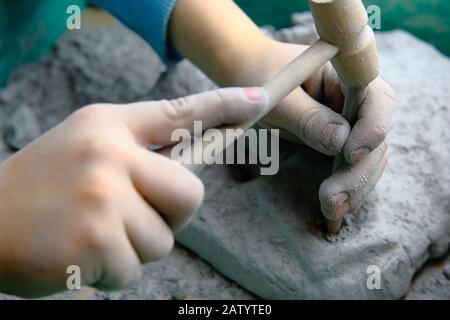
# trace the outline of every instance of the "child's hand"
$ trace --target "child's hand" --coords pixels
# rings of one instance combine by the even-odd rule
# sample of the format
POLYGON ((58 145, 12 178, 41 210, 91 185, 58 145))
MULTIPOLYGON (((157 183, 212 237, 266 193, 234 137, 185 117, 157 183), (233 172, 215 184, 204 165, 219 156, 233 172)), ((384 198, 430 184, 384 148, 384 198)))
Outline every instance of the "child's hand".
MULTIPOLYGON (((343 150, 346 159, 351 165, 334 174, 322 184, 320 194, 323 213, 333 220, 348 212, 357 211, 368 193, 373 189, 383 172, 387 161, 387 137, 390 129, 395 97, 392 88, 379 77, 369 87, 368 95, 359 112, 357 122, 351 131, 348 122, 339 114, 342 110, 344 99, 339 80, 329 62, 289 96, 259 123, 264 127, 282 129, 282 136, 291 140, 300 141, 325 154, 333 156, 343 150)), ((262 85, 270 79, 292 60, 305 50, 306 46, 282 43, 270 40, 258 50, 255 50, 235 68, 225 81, 230 84, 239 85, 262 85)))
POLYGON ((193 120, 203 120, 203 127, 214 127, 226 123, 235 123, 252 119, 267 106, 266 96, 259 88, 247 89, 232 88, 205 93, 172 101, 146 102, 124 105, 95 105, 83 108, 0 165, 0 291, 23 296, 41 296, 66 289, 67 269, 71 264, 81 267, 82 283, 109 290, 123 288, 139 277, 141 264, 162 258, 171 251, 174 241, 173 232, 185 225, 202 201, 203 185, 197 177, 176 162, 146 149, 150 145, 172 145, 171 134, 175 128, 193 129, 193 120))
MULTIPOLYGON (((323 183, 320 196, 324 214, 332 219, 359 208, 368 192, 374 187, 385 167, 387 156, 385 141, 390 129, 395 96, 389 85, 379 78, 370 85, 368 96, 360 110, 357 123, 350 134, 350 124, 337 112, 341 111, 344 101, 339 82, 329 63, 279 104, 280 105, 261 121, 261 126, 283 128, 283 135, 289 139, 298 140, 327 155, 337 155, 342 149, 347 160, 353 165, 337 173, 323 183)), ((307 48, 305 46, 278 42, 268 38, 258 28, 233 1, 223 0, 210 1, 194 0, 178 0, 171 18, 169 29, 169 37, 173 46, 221 86, 246 86, 263 85, 307 48)))

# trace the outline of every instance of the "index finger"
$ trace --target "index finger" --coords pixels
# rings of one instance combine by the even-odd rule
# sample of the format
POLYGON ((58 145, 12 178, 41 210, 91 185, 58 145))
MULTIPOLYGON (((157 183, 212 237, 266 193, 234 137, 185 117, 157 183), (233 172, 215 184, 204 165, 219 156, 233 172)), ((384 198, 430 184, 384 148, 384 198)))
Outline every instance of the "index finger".
POLYGON ((199 94, 172 100, 133 103, 128 105, 120 106, 118 110, 121 117, 125 122, 127 126, 141 143, 145 145, 155 144, 163 146, 173 144, 171 137, 173 130, 181 128, 194 132, 194 121, 202 121, 202 128, 206 129, 226 124, 233 124, 247 121, 258 116, 268 104, 267 94, 263 88, 228 88, 210 91, 199 94))

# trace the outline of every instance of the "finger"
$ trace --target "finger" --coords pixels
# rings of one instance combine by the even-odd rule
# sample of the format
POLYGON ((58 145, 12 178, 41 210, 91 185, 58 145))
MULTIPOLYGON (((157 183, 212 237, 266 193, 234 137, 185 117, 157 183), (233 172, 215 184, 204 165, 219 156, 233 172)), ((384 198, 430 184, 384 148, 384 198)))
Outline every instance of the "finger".
POLYGON ((172 230, 176 231, 185 226, 190 218, 198 209, 203 199, 204 191, 203 185, 199 178, 175 161, 153 152, 149 152, 143 148, 136 147, 135 155, 130 166, 130 174, 135 187, 138 191, 163 217, 172 230))
POLYGON ((338 113, 342 113, 342 109, 344 102, 344 96, 341 89, 341 83, 337 74, 332 66, 330 62, 328 62, 321 68, 316 71, 302 86, 306 92, 314 99, 320 102, 329 107, 334 111, 338 113))
POLYGON ((345 213, 357 211, 362 204, 368 193, 373 189, 380 178, 386 166, 388 157, 387 149, 388 145, 386 141, 366 158, 355 165, 346 166, 335 173, 329 178, 322 183, 319 192, 319 196, 323 213, 328 219, 335 220, 341 218, 345 213))
POLYGON ((100 236, 101 240, 97 241, 98 250, 96 251, 100 256, 101 266, 101 273, 99 279, 92 285, 101 291, 113 291, 123 289, 129 286, 139 279, 141 272, 141 264, 139 259, 127 236, 122 221, 120 228, 115 229, 121 231, 112 235, 100 236))
POLYGON ((328 63, 322 67, 318 69, 302 84, 302 88, 314 99, 317 101, 322 101, 324 91, 323 80, 323 74, 325 67, 328 63))
POLYGON ((386 138, 391 127, 392 123, 392 118, 395 101, 395 95, 393 89, 385 82, 378 77, 369 87, 367 97, 358 112, 358 119, 351 132, 347 142, 344 147, 344 155, 348 163, 354 164, 361 160, 372 151, 376 149, 386 138))
POLYGON ((329 107, 341 115, 344 103, 344 96, 342 92, 341 86, 341 82, 336 72, 332 66, 331 63, 327 63, 324 67, 323 72, 323 89, 324 87, 323 97, 322 103, 329 107))
POLYGON ((336 155, 341 151, 345 143, 350 132, 350 126, 346 120, 339 114, 315 100, 307 94, 301 89, 296 90, 284 100, 282 104, 269 114, 265 121, 269 123, 285 129, 301 139, 304 143, 321 152, 328 155, 336 155))
POLYGON ((234 88, 220 89, 173 100, 166 100, 154 102, 142 102, 121 106, 117 109, 129 128, 133 132, 140 142, 146 145, 150 144, 163 145, 174 144, 171 140, 172 132, 176 129, 181 128, 188 129, 192 133, 194 129, 194 121, 202 121, 202 128, 206 129, 219 126, 223 124, 240 123, 251 120, 259 115, 268 105, 269 100, 264 88, 234 88))
POLYGON ((174 247, 174 239, 173 232, 158 212, 152 207, 136 192, 132 192, 127 198, 128 200, 121 209, 126 230, 129 239, 142 263, 147 263, 159 260, 168 255, 174 247))

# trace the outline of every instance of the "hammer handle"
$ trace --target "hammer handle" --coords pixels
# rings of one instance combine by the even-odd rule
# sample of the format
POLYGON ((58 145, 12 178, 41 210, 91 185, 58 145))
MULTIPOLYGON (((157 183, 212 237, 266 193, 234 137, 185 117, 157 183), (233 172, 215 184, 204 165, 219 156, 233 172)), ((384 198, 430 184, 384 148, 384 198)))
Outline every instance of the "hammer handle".
MULTIPOLYGON (((223 133, 219 137, 226 137, 225 129, 243 129, 240 135, 235 135, 234 141, 217 141, 218 135, 211 137, 206 133, 199 139, 194 139, 188 152, 184 152, 182 156, 176 160, 182 164, 191 171, 197 174, 201 172, 204 167, 204 162, 213 162, 214 159, 207 159, 200 164, 192 163, 192 154, 202 154, 202 151, 209 145, 216 143, 221 146, 224 146, 223 151, 242 135, 244 131, 252 127, 278 104, 288 95, 310 77, 314 72, 338 53, 339 49, 335 46, 328 43, 322 40, 318 40, 282 70, 273 78, 263 86, 267 93, 269 98, 269 106, 256 118, 243 124, 237 125, 224 126, 218 129, 223 133)), ((170 149, 165 149, 162 153, 170 157, 170 149)), ((216 154, 215 159, 222 155, 216 154)))

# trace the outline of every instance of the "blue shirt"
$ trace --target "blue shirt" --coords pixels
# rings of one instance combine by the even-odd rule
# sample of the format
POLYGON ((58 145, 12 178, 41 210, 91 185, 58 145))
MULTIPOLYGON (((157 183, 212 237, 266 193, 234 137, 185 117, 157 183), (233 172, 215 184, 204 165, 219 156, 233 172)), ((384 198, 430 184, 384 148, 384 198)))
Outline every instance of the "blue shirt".
POLYGON ((168 22, 176 2, 176 0, 91 0, 91 2, 105 9, 118 18, 121 22, 134 31, 150 44, 165 63, 171 60, 177 60, 179 57, 173 48, 167 43, 167 36, 168 22))

